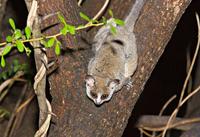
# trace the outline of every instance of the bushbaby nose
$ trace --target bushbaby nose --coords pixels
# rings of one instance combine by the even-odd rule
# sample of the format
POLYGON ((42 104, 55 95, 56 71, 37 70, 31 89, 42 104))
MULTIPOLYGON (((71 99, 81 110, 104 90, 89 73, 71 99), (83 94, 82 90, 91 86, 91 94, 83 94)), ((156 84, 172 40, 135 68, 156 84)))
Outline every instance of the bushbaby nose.
POLYGON ((97 102, 96 100, 95 104, 98 106, 101 105, 101 102, 97 102))
POLYGON ((95 104, 97 105, 101 105, 102 101, 99 97, 95 100, 95 104))

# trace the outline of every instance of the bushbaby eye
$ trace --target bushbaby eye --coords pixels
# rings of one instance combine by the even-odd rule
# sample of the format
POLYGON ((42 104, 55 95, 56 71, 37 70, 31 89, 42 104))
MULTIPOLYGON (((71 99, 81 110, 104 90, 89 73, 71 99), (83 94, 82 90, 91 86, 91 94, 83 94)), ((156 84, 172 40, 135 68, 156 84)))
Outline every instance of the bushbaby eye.
POLYGON ((93 92, 90 93, 93 98, 97 98, 97 94, 93 92))
POLYGON ((108 94, 103 94, 101 97, 102 100, 106 99, 108 96, 108 94))

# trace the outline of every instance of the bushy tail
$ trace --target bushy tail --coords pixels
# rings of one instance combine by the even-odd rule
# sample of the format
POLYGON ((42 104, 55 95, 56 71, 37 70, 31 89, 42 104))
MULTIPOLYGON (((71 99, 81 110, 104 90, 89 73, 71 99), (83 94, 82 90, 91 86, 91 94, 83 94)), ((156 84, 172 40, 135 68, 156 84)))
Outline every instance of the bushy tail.
POLYGON ((134 25, 135 25, 136 21, 137 20, 141 10, 146 0, 135 0, 135 2, 132 8, 131 9, 131 10, 125 20, 125 25, 126 23, 127 28, 132 29, 133 29, 134 25))

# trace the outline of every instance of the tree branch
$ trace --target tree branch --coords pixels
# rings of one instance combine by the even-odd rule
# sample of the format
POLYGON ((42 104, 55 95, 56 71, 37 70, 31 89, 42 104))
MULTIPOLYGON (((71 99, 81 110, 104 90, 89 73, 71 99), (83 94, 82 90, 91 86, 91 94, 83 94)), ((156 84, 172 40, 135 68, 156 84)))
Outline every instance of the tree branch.
MULTIPOLYGON (((71 136, 94 137, 92 136, 119 137, 122 135, 135 104, 140 95, 141 94, 145 84, 164 50, 181 16, 191 1, 192 0, 162 0, 164 1, 157 0, 153 1, 147 1, 145 6, 142 11, 141 15, 136 25, 135 31, 137 38, 139 57, 139 62, 137 70, 133 78, 134 83, 133 84, 134 89, 128 92, 125 88, 114 95, 111 101, 99 107, 97 107, 86 97, 84 79, 86 73, 88 62, 93 53, 85 47, 84 50, 77 50, 77 41, 80 41, 79 35, 75 37, 69 36, 63 38, 63 48, 69 47, 72 50, 65 50, 63 56, 58 57, 58 63, 60 63, 57 73, 52 75, 49 80, 51 89, 53 113, 55 113, 58 118, 52 121, 56 124, 52 124, 49 136, 55 136, 59 137, 64 136, 71 136)), ((71 24, 81 23, 78 14, 79 9, 76 1, 67 0, 65 1, 59 0, 55 1, 51 0, 47 3, 41 0, 39 0, 40 15, 43 15, 60 11, 71 24)), ((116 16, 120 18, 124 17, 134 2, 121 0, 113 0, 111 3, 109 8, 111 8, 116 16)), ((81 7, 84 12, 88 15, 95 15, 104 3, 104 1, 98 1, 88 0, 83 4, 86 7, 81 7)), ((56 18, 52 18, 44 22, 43 26, 51 25, 52 22, 56 22, 56 18)), ((59 25, 58 25, 46 31, 46 33, 55 33, 58 29, 59 25)), ((48 50, 48 57, 54 56, 52 52, 48 50)), ((89 31, 90 35, 95 35, 94 29, 89 31)), ((79 46, 83 46, 83 42, 79 46)))

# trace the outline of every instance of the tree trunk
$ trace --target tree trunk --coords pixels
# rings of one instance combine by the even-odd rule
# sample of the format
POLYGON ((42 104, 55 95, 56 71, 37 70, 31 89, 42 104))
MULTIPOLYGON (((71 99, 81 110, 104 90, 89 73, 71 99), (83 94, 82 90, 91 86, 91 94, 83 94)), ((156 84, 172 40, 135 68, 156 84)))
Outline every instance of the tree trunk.
MULTIPOLYGON (((49 133, 49 137, 95 137, 93 136, 102 137, 119 137, 122 135, 135 104, 140 95, 141 94, 145 84, 164 50, 181 16, 191 1, 191 0, 156 0, 152 1, 147 1, 144 7, 134 30, 136 34, 139 56, 139 62, 137 70, 133 77, 133 88, 129 92, 124 88, 116 94, 115 94, 110 102, 106 103, 99 107, 96 107, 93 102, 86 97, 84 80, 87 70, 87 65, 89 60, 93 54, 90 48, 83 43, 80 38, 81 33, 86 33, 83 31, 74 37, 70 36, 64 37, 62 39, 64 54, 58 57, 59 69, 49 77, 50 89, 50 93, 52 97, 52 103, 53 113, 55 113, 57 117, 53 119, 49 133), (79 50, 79 46, 83 48, 83 50, 79 50)), ((91 17, 95 15, 104 3, 103 1, 86 0, 81 8, 78 7, 76 1, 70 0, 56 0, 58 1, 50 0, 47 1, 39 0, 39 14, 43 16, 60 11, 62 12, 68 22, 74 24, 82 24, 79 15, 79 11, 82 11, 91 17)), ((134 0, 112 0, 109 8, 113 10, 115 17, 122 18, 127 14, 134 3, 134 0)), ((53 16, 42 22, 43 29, 44 28, 58 21, 57 16, 53 16)), ((50 34, 58 32, 59 25, 57 25, 44 32, 50 34)), ((91 36, 95 34, 96 28, 92 28, 87 33, 91 36)), ((53 51, 48 51, 48 56, 50 57, 54 56, 53 51)))

